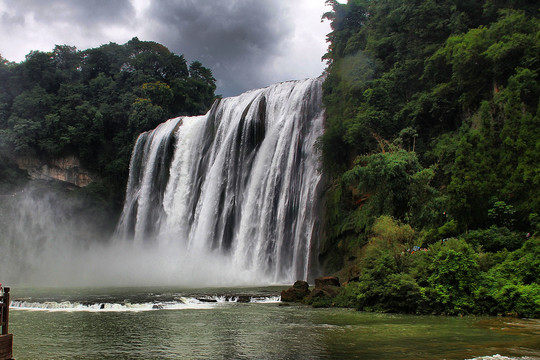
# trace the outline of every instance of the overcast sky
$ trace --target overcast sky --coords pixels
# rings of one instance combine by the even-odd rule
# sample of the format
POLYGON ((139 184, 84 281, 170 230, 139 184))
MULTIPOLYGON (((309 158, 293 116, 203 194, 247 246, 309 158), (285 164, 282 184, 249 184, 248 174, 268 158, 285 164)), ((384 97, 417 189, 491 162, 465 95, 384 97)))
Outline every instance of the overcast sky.
POLYGON ((31 50, 51 51, 57 43, 75 46, 80 50, 96 47, 111 42, 123 44, 136 35, 140 40, 156 41, 168 47, 172 52, 184 55, 188 61, 198 60, 211 69, 218 82, 217 93, 226 96, 233 96, 250 89, 262 87, 281 81, 319 76, 326 65, 320 59, 327 49, 326 35, 330 30, 328 21, 321 22, 322 14, 331 9, 325 5, 325 0, 46 0, 0 0, 0 55, 10 61, 21 62, 31 50))

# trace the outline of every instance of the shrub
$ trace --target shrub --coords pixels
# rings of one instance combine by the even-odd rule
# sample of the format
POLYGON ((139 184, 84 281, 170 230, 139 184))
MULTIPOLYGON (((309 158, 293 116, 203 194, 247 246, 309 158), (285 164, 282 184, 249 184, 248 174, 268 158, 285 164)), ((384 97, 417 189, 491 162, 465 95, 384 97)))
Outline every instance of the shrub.
POLYGON ((525 240, 525 237, 517 233, 511 231, 505 227, 500 227, 493 225, 487 229, 475 230, 471 231, 463 236, 464 239, 473 246, 481 246, 485 251, 492 252, 497 252, 505 249, 512 251, 519 249, 525 240))

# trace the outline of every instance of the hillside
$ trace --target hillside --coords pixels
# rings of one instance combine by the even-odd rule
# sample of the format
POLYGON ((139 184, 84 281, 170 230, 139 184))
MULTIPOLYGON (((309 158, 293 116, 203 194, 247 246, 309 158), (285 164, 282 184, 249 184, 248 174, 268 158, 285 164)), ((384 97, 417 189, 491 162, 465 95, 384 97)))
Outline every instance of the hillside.
POLYGON ((325 169, 329 179, 325 244, 321 258, 328 269, 339 270, 342 279, 351 281, 336 302, 366 310, 424 313, 517 313, 523 316, 540 316, 540 241, 538 237, 540 228, 540 115, 539 111, 540 27, 538 3, 531 1, 377 1, 349 0, 347 5, 330 0, 333 10, 324 16, 331 21, 333 31, 329 34, 328 71, 324 100, 328 116, 325 134, 321 140, 325 169))

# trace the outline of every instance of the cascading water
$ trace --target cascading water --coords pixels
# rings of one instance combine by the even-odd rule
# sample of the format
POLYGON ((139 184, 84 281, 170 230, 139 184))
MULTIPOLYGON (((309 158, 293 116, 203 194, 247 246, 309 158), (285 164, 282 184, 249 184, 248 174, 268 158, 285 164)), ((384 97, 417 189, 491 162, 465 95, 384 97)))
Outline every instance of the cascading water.
POLYGON ((141 134, 134 148, 124 209, 117 231, 119 238, 148 246, 170 247, 181 252, 178 262, 188 258, 201 269, 215 265, 214 259, 221 258, 220 265, 249 274, 251 282, 290 282, 297 279, 306 279, 315 272, 320 226, 319 214, 321 177, 315 143, 323 131, 322 78, 276 84, 268 88, 250 91, 239 96, 218 100, 205 116, 174 118, 160 125, 152 131, 141 134))

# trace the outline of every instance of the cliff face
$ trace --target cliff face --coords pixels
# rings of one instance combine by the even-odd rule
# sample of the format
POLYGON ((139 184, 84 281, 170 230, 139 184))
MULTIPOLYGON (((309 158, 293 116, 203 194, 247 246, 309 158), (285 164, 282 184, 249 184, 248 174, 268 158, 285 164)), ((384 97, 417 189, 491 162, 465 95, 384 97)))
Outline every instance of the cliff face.
POLYGON ((45 180, 49 180, 53 179, 73 184, 79 187, 85 187, 97 179, 97 175, 93 174, 82 167, 81 167, 79 159, 74 156, 69 156, 43 161, 36 157, 24 156, 26 157, 19 157, 15 159, 19 168, 27 171, 30 177, 34 180, 38 179, 45 180))

